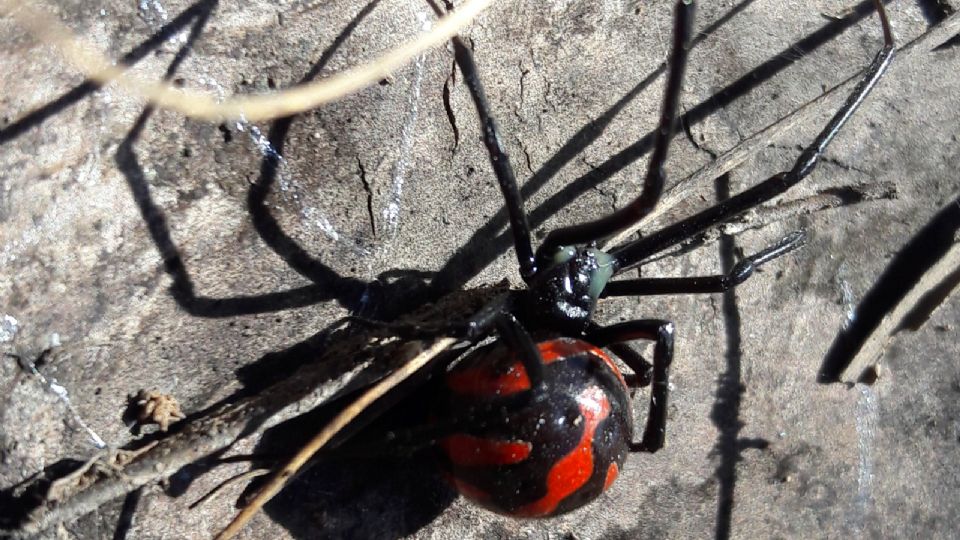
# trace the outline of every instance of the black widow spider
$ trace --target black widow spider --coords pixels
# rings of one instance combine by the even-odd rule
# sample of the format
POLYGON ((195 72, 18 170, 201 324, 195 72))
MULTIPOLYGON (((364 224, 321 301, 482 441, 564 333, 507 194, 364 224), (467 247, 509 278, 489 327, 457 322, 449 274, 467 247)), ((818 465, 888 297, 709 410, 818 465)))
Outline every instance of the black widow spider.
MULTIPOLYGON (((598 300, 603 297, 723 292, 744 282, 758 267, 803 245, 803 231, 793 232, 769 247, 738 262, 728 274, 699 277, 612 279, 622 272, 640 266, 652 256, 787 191, 811 173, 827 147, 884 73, 894 55, 893 35, 882 1, 875 0, 885 42, 848 98, 790 170, 782 172, 718 204, 663 229, 605 252, 596 247, 598 242, 635 224, 655 208, 665 185, 664 165, 676 126, 678 102, 692 31, 694 0, 677 1, 667 83, 653 150, 641 194, 625 207, 601 219, 551 231, 535 253, 532 247, 530 230, 515 176, 488 105, 471 52, 459 38, 453 40, 456 61, 467 83, 483 128, 483 139, 507 206, 520 271, 527 288, 506 292, 469 319, 441 324, 388 323, 351 317, 358 324, 386 329, 402 338, 428 340, 449 336, 475 344, 495 334, 497 339, 456 362, 444 373, 441 396, 433 408, 434 426, 427 431, 443 453, 448 477, 463 495, 495 511, 519 517, 544 517, 570 511, 598 497, 616 477, 629 451, 656 452, 664 446, 670 367, 673 358, 674 326, 667 320, 640 319, 602 327, 591 319, 598 300), (634 371, 633 386, 652 385, 649 410, 642 440, 634 442, 627 383, 603 349, 612 351, 634 371), (625 343, 634 340, 655 341, 652 365, 625 343)), ((279 473, 280 479, 288 477, 293 467, 279 473)))
POLYGON ((601 219, 551 231, 535 253, 532 248, 530 230, 512 167, 503 148, 470 51, 460 39, 454 39, 456 61, 464 75, 483 126, 483 138, 506 203, 521 274, 528 288, 509 292, 466 322, 440 325, 388 325, 406 339, 452 336, 476 342, 496 331, 499 340, 472 353, 447 372, 443 416, 458 433, 439 438, 453 482, 464 495, 496 511, 519 516, 545 516, 572 510, 595 498, 614 480, 628 450, 655 452, 664 446, 670 367, 673 358, 674 326, 670 321, 645 318, 602 327, 591 320, 598 299, 605 297, 723 292, 744 282, 758 267, 803 245, 805 235, 800 230, 736 264, 729 274, 698 277, 611 280, 620 273, 642 265, 650 257, 781 194, 807 177, 835 136, 879 80, 894 56, 893 35, 882 1, 875 0, 885 42, 853 91, 809 147, 805 148, 790 171, 780 173, 719 204, 654 233, 603 252, 596 243, 637 223, 656 206, 665 185, 664 165, 676 126, 678 102, 692 29, 694 0, 679 0, 676 7, 667 83, 654 146, 641 194, 627 206, 601 219), (637 387, 653 383, 646 427, 640 443, 632 442, 632 426, 624 379, 601 349, 616 353, 635 373, 637 387), (624 342, 649 339, 655 342, 652 366, 624 342))

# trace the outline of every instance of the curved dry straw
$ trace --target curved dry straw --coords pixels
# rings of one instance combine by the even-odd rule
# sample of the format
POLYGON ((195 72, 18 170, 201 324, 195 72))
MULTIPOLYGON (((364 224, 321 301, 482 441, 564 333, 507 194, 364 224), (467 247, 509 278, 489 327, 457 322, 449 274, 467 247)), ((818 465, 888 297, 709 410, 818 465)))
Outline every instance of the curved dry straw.
POLYGON ((114 83, 128 93, 142 98, 160 107, 179 112, 191 118, 218 122, 233 119, 244 119, 250 121, 262 121, 303 112, 343 97, 381 80, 425 51, 446 42, 491 4, 493 0, 468 0, 459 8, 436 22, 432 29, 388 51, 370 62, 312 83, 269 94, 233 97, 221 102, 211 94, 176 88, 166 83, 146 81, 125 72, 127 68, 110 61, 92 47, 82 43, 69 29, 49 15, 14 0, 0 0, 0 9, 4 15, 10 16, 42 42, 56 48, 63 56, 89 79, 101 84, 114 83))

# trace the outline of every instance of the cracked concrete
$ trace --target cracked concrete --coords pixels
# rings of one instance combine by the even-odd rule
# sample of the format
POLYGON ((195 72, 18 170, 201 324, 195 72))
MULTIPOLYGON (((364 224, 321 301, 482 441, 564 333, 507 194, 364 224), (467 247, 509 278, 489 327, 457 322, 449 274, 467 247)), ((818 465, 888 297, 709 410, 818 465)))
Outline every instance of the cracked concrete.
MULTIPOLYGON (((212 125, 163 111, 144 113, 143 104, 111 87, 96 89, 6 19, 0 23, 0 144, 0 316, 18 320, 16 337, 0 345, 36 355, 56 333, 64 347, 37 370, 66 389, 79 415, 111 447, 133 438, 121 418, 127 395, 148 387, 174 395, 188 415, 283 372, 297 349, 345 314, 409 308, 414 281, 429 272, 440 288, 452 289, 507 279, 521 283, 472 103, 446 47, 435 50, 376 86, 288 122, 212 125), (404 164, 395 232, 378 216, 396 199, 392 186, 401 160, 404 164), (278 165, 250 133, 254 126, 284 159, 278 165)), ((754 252, 799 227, 811 235, 807 247, 751 278, 731 296, 652 297, 604 302, 597 317, 602 322, 654 317, 676 320, 678 337, 667 449, 654 455, 631 455, 617 483, 598 503, 557 519, 533 522, 493 516, 453 496, 427 462, 320 463, 254 521, 245 538, 519 538, 806 537, 813 536, 950 537, 960 528, 958 301, 951 298, 920 331, 900 335, 885 357, 885 376, 871 389, 815 384, 816 368, 845 317, 908 237, 959 191, 960 47, 947 47, 894 66, 827 152, 826 163, 785 199, 792 200, 864 182, 896 184, 898 198, 791 217, 738 235, 727 252, 754 252)), ((600 214, 631 199, 641 185, 664 78, 656 75, 669 45, 671 2, 498 2, 468 30, 491 103, 521 181, 536 234, 600 214)), ((140 75, 160 79, 175 61, 193 26, 199 35, 173 75, 187 86, 232 94, 291 86, 312 75, 323 77, 371 58, 422 26, 427 5, 393 0, 320 3, 299 0, 201 3, 167 0, 144 3, 103 0, 97 7, 50 1, 51 10, 75 31, 118 58, 126 55, 140 75)), ((852 23, 820 15, 850 13, 851 3, 829 0, 809 4, 757 0, 728 4, 701 2, 696 29, 712 31, 693 47, 681 102, 695 139, 676 136, 666 171, 672 180, 686 177, 712 159, 692 142, 720 153, 863 68, 881 43, 877 19, 854 11, 852 23)), ((241 484, 193 510, 188 505, 247 465, 233 462, 193 479, 189 472, 49 533, 49 538, 207 538, 233 515, 241 484)), ((95 451, 86 434, 68 420, 62 401, 10 361, 0 363, 0 490, 63 458, 87 459, 95 451)), ((736 192, 788 167, 832 112, 823 110, 817 120, 784 134, 729 175, 730 186, 703 184, 652 227, 712 204, 721 188, 736 192)), ((727 263, 713 245, 644 267, 645 276, 711 275, 727 263)), ((925 2, 899 0, 889 4, 899 43, 904 45, 943 18, 925 2)), ((643 390, 635 401, 639 419, 646 412, 643 390)))
POLYGON ((371 233, 376 237, 377 227, 373 206, 373 193, 370 182, 368 180, 366 174, 366 170, 360 157, 358 155, 357 160, 358 172, 363 188, 367 195, 367 207, 371 231, 371 233))

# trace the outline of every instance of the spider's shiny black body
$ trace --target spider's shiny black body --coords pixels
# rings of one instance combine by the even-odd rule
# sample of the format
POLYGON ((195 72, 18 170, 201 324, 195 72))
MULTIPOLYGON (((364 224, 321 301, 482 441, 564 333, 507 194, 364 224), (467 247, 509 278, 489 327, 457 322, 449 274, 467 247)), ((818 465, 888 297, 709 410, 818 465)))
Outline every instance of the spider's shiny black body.
POLYGON ((640 194, 625 207, 601 219, 551 231, 535 252, 522 198, 469 49, 460 39, 454 39, 456 61, 464 75, 482 123, 484 140, 509 214, 517 257, 527 289, 509 292, 466 321, 430 326, 392 326, 405 337, 458 336, 475 342, 495 334, 496 344, 477 350, 450 370, 446 385, 450 397, 437 408, 460 431, 440 441, 452 463, 451 480, 464 494, 495 510, 520 516, 551 515, 573 509, 597 496, 616 476, 615 468, 622 464, 622 449, 655 452, 664 446, 670 367, 673 357, 674 325, 667 320, 643 319, 602 326, 591 319, 601 297, 722 292, 740 284, 758 267, 803 245, 804 233, 796 232, 736 264, 727 275, 672 278, 613 279, 622 272, 639 266, 658 253, 780 195, 807 177, 814 169, 823 152, 883 74, 893 57, 893 35, 881 0, 874 0, 883 28, 884 44, 842 107, 804 151, 790 171, 779 173, 735 196, 672 225, 604 253, 595 244, 639 222, 657 205, 665 183, 664 166, 677 121, 677 109, 692 31, 693 0, 677 1, 675 24, 664 101, 653 150, 640 194), (623 413, 612 425, 596 410, 621 410, 627 399, 627 384, 603 349, 613 352, 636 373, 635 385, 652 385, 645 431, 639 443, 629 440, 631 430, 622 428, 623 413), (625 343, 636 339, 655 342, 652 364, 625 343), (461 384, 450 381, 466 371, 485 384, 465 393, 461 384), (539 431, 540 421, 551 423, 550 430, 539 431), (599 395, 593 406, 581 397, 599 395), (588 452, 591 459, 577 459, 588 452), (455 445, 449 437, 460 436, 455 445), (579 466, 561 466, 572 461, 579 466))
POLYGON ((567 335, 582 335, 590 322, 599 297, 616 270, 614 259, 608 254, 594 247, 562 247, 557 250, 549 265, 535 275, 529 284, 527 300, 520 302, 520 306, 527 306, 527 310, 521 317, 528 320, 539 320, 541 325, 567 335))

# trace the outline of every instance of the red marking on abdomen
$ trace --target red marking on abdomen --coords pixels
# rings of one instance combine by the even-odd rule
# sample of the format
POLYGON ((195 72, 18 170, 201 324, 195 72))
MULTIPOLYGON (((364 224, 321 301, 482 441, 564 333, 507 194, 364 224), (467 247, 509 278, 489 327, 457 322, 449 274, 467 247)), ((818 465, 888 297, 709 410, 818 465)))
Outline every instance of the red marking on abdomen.
POLYGON ((499 396, 505 396, 529 390, 531 386, 529 378, 522 364, 518 360, 504 373, 497 373, 490 364, 474 367, 469 367, 453 371, 447 374, 446 381, 449 388, 455 392, 463 395, 480 397, 499 396))
POLYGON ((601 349, 585 341, 567 338, 561 338, 543 342, 538 344, 538 348, 545 364, 551 363, 557 360, 583 353, 587 353, 595 356, 601 360, 618 378, 622 384, 626 387, 626 383, 620 371, 610 357, 601 349))
POLYGON ((573 356, 598 348, 584 341, 570 338, 560 338, 538 343, 538 348, 545 365, 560 359, 573 356))
MULTIPOLYGON (((529 377, 521 361, 515 360, 505 372, 500 372, 488 358, 480 358, 477 365, 457 369, 447 374, 446 381, 449 388, 457 394, 478 397, 506 396, 529 390, 531 386, 529 377)), ((609 368, 626 388, 626 383, 617 366, 603 350, 585 341, 569 338, 559 338, 538 343, 537 346, 544 364, 549 364, 562 359, 586 353, 595 356, 609 368)), ((485 354, 497 354, 502 349, 492 349, 485 354)))
POLYGON ((615 463, 611 463, 608 468, 604 484, 603 490, 606 491, 612 484, 618 476, 618 465, 615 463))
POLYGON ((593 450, 593 440, 598 426, 610 413, 611 405, 604 391, 596 386, 591 386, 576 397, 581 412, 584 429, 580 440, 574 449, 559 460, 547 473, 547 493, 539 500, 521 507, 511 514, 521 517, 539 517, 549 515, 555 511, 559 503, 585 485, 593 474, 594 465, 593 450))
POLYGON ((444 438, 440 441, 440 445, 452 463, 461 466, 503 465, 516 464, 526 459, 532 451, 532 444, 524 441, 501 441, 486 439, 464 434, 456 434, 444 438))

